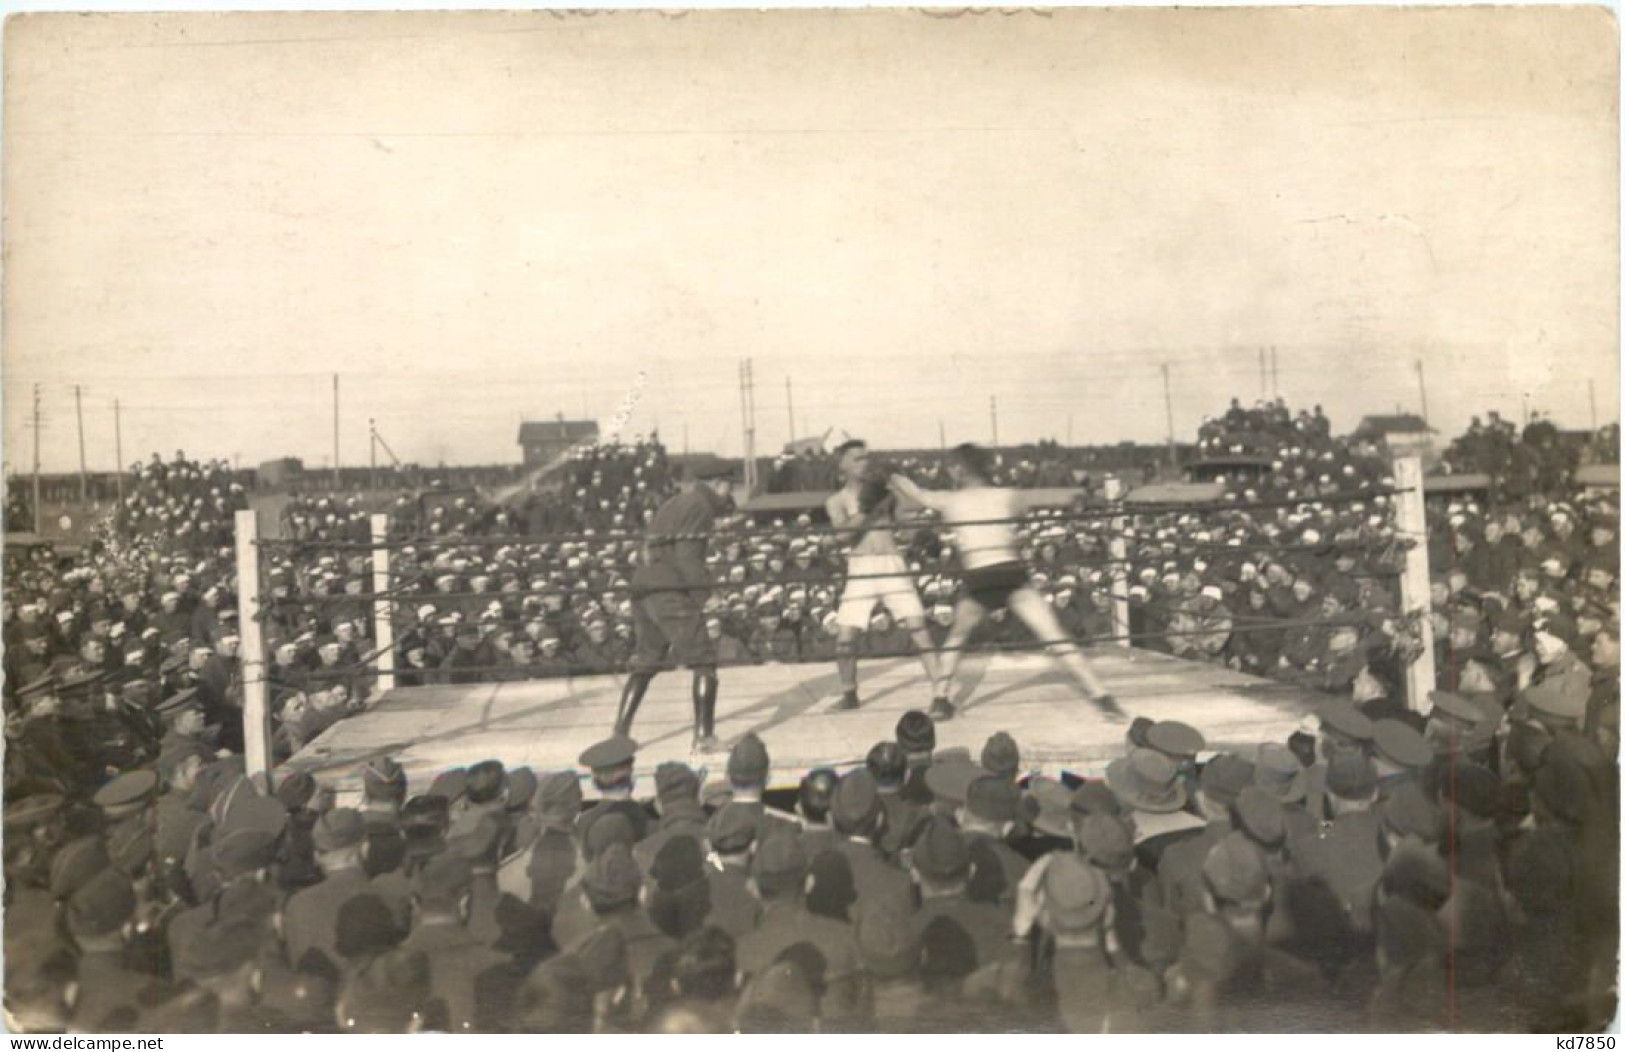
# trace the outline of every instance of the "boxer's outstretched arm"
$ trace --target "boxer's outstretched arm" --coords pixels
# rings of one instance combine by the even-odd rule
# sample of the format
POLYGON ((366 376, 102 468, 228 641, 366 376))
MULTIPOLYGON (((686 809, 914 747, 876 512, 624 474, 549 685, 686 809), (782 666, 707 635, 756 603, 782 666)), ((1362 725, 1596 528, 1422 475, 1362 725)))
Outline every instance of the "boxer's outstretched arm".
POLYGON ((945 502, 940 494, 921 488, 901 472, 892 474, 889 480, 890 488, 900 496, 922 506, 939 512, 945 509, 945 502))

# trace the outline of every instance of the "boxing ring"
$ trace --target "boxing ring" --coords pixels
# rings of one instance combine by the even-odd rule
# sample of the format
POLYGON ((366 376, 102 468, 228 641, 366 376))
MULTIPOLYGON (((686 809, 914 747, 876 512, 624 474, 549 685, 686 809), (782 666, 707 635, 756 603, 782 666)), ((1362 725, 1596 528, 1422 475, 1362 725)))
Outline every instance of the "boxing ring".
MULTIPOLYGON (((393 756, 416 787, 445 770, 492 758, 541 771, 574 768, 581 749, 610 733, 624 676, 603 675, 500 683, 404 687, 389 690, 365 712, 338 722, 278 768, 305 771, 341 795, 360 792, 360 769, 374 756, 393 756)), ((722 668, 717 733, 724 747, 753 730, 769 745, 772 786, 791 787, 813 767, 850 768, 875 742, 891 738, 904 711, 927 708, 931 693, 915 657, 869 659, 862 664, 864 706, 853 712, 835 710, 838 688, 834 664, 779 664, 722 668)), ((1107 719, 1081 696, 1065 672, 1043 654, 967 654, 957 686, 959 715, 936 726, 938 749, 964 747, 977 757, 987 737, 1002 729, 1019 743, 1025 772, 1097 776, 1124 751, 1127 721, 1107 719)), ((1198 726, 1213 751, 1250 750, 1262 741, 1283 741, 1327 696, 1209 664, 1133 648, 1096 645, 1086 654, 1130 718, 1180 719, 1198 726)), ((675 672, 655 678, 635 724, 640 788, 652 791, 653 770, 662 761, 696 762, 690 751, 692 716, 687 672, 675 672)), ((720 777, 725 754, 708 754, 709 776, 720 777)))
MULTIPOLYGON (((305 547, 368 556, 373 589, 364 596, 303 597, 295 602, 364 602, 371 608, 377 646, 363 661, 383 689, 363 711, 337 722, 276 767, 275 775, 304 770, 342 795, 359 791, 359 771, 370 759, 387 754, 401 763, 416 786, 443 771, 491 758, 541 771, 574 768, 581 749, 611 733, 625 675, 580 673, 556 678, 458 685, 393 687, 397 656, 391 605, 416 599, 463 600, 474 593, 412 593, 391 574, 391 553, 420 544, 469 548, 533 542, 539 538, 390 538, 385 516, 373 516, 371 542, 261 542, 252 511, 237 518, 246 750, 250 773, 271 775, 270 722, 262 622, 278 600, 261 598, 262 554, 305 547)), ((1123 752, 1130 719, 1179 719, 1202 730, 1210 751, 1250 751, 1261 742, 1285 740, 1329 695, 1227 668, 1136 647, 1148 636, 1180 635, 1179 631, 1129 632, 1127 539, 1137 519, 1176 511, 1207 515, 1238 510, 1227 506, 1137 509, 1116 501, 1107 507, 1053 515, 1046 521, 1108 519, 1114 534, 1109 554, 1089 561, 1107 573, 1114 632, 1091 640, 1083 650, 1123 713, 1114 719, 1083 698, 1071 678, 1035 644, 967 646, 952 699, 960 714, 937 727, 937 749, 966 748, 976 757, 990 734, 1003 730, 1017 739, 1026 773, 1096 775, 1123 752)), ((641 779, 649 779, 658 763, 674 759, 719 772, 729 746, 749 730, 760 734, 770 747, 772 785, 790 787, 811 767, 853 767, 875 742, 892 738, 902 713, 930 706, 931 692, 915 656, 864 659, 860 673, 863 707, 840 711, 835 663, 723 666, 716 726, 722 751, 700 755, 692 752, 691 678, 686 671, 670 671, 653 680, 634 727, 641 779)), ((1408 457, 1395 463, 1394 518, 1402 549, 1400 618, 1414 627, 1421 650, 1406 670, 1410 704, 1422 710, 1433 684, 1432 638, 1427 622, 1428 580, 1420 462, 1408 457)), ((1292 621, 1236 615, 1230 633, 1358 624, 1368 615, 1356 610, 1347 615, 1292 621)), ((1368 544, 1263 546, 1265 552, 1328 559, 1342 553, 1374 553, 1368 544)), ((1313 497, 1323 505, 1369 500, 1372 491, 1313 497)), ((1246 549, 1182 541, 1184 551, 1234 553, 1246 549)), ((777 526, 731 530, 728 537, 787 533, 777 526)), ((1308 504, 1300 499, 1247 505, 1248 512, 1308 504)))

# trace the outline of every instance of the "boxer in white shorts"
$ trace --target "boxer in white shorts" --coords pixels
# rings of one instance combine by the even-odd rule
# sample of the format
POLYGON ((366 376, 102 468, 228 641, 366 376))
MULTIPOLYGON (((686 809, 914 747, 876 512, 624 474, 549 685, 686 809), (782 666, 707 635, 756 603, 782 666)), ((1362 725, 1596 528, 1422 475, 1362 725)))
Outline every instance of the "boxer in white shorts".
POLYGON ((861 440, 850 439, 835 449, 844 486, 826 501, 826 511, 839 536, 849 543, 846 580, 837 609, 836 658, 842 693, 837 708, 849 710, 860 707, 857 686, 857 639, 867 628, 877 602, 909 631, 935 694, 939 689, 935 652, 913 578, 897 546, 891 527, 895 503, 883 479, 870 477, 868 449, 861 440))
POLYGON ((948 459, 949 474, 956 488, 949 491, 926 491, 901 474, 892 475, 888 483, 894 492, 941 514, 945 526, 953 530, 964 567, 964 592, 956 606, 954 624, 939 656, 942 688, 930 714, 939 721, 951 718, 955 711, 947 697, 961 652, 977 626, 992 609, 1008 608, 1070 673, 1086 697, 1111 716, 1121 718, 1123 713, 1059 621, 1053 609, 1031 585, 1019 554, 1014 522, 1029 506, 1023 491, 991 485, 991 457, 979 447, 968 443, 954 448, 948 459))

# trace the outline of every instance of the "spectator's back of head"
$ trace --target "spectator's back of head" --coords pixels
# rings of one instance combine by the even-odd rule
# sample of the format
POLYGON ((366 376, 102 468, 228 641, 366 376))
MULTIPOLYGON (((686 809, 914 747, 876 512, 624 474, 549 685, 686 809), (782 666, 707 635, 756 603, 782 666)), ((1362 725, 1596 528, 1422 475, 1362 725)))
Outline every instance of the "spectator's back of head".
POLYGON ((802 816, 810 822, 821 823, 828 821, 831 802, 839 780, 838 774, 828 767, 812 769, 802 779, 798 796, 798 804, 802 816))
POLYGON ((468 768, 463 792, 471 805, 486 804, 498 799, 501 795, 505 786, 505 769, 501 762, 493 759, 479 762, 468 768))
POLYGON ((906 759, 900 746, 894 741, 882 741, 874 745, 869 751, 866 758, 866 767, 879 789, 892 789, 901 785, 906 774, 906 759))

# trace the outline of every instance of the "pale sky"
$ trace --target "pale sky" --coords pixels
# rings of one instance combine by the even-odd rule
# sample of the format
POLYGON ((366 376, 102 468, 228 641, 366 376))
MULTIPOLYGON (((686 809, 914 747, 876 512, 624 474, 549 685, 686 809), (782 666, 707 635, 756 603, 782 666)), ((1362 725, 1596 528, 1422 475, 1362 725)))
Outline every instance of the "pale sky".
POLYGON ((1600 423, 1618 419, 1617 25, 1599 8, 1065 10, 942 17, 916 12, 481 13, 23 16, 6 23, 4 395, 6 462, 29 465, 31 385, 42 383, 45 469, 77 468, 73 384, 83 385, 87 453, 93 470, 114 467, 113 399, 122 401, 125 459, 155 450, 327 464, 332 448, 331 372, 342 373, 341 460, 365 465, 369 416, 403 460, 517 461, 516 426, 524 414, 609 417, 644 373, 631 431, 659 427, 671 446, 739 452, 738 359, 754 357, 759 452, 786 439, 785 377, 793 377, 797 431, 836 428, 895 447, 990 438, 989 396, 997 396, 1000 440, 1162 441, 1167 430, 1160 365, 1168 362, 1177 435, 1190 439, 1202 415, 1260 393, 1258 347, 1277 347, 1280 391, 1295 404, 1321 402, 1342 430, 1364 413, 1420 407, 1415 361, 1424 362, 1430 419, 1449 435, 1486 407, 1520 418, 1524 396, 1567 426, 1589 426, 1591 382, 1600 423))

